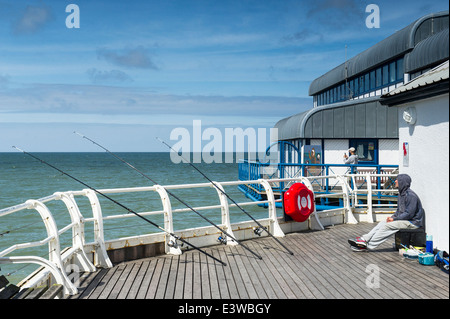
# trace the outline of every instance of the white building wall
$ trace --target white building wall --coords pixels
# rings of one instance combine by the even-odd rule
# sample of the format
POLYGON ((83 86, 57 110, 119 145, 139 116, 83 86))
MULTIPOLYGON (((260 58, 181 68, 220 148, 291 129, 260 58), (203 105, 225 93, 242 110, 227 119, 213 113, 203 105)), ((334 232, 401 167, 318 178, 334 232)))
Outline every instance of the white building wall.
POLYGON ((398 139, 381 139, 378 141, 379 155, 379 164, 382 165, 398 165, 399 147, 399 143, 398 139))
POLYGON ((428 234, 433 236, 434 247, 449 252, 449 94, 439 96, 399 106, 399 167, 400 173, 405 173, 410 175, 412 179, 411 189, 415 191, 421 199, 426 215, 426 230, 428 234), (415 107, 417 118, 415 125, 408 125, 403 119, 403 111, 409 107, 415 107), (409 143, 409 152, 408 163, 404 163, 403 148, 403 142, 409 143))
MULTIPOLYGON (((344 164, 343 155, 348 151, 349 145, 349 139, 324 139, 324 158, 326 164, 344 164)), ((336 167, 331 169, 334 171, 329 174, 345 174, 348 168, 345 167, 336 167)))

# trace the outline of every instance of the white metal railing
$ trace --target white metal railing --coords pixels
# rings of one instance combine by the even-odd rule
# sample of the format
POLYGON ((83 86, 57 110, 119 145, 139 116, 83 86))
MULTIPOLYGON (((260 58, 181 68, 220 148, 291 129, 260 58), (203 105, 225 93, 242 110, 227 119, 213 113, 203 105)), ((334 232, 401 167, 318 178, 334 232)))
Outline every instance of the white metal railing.
MULTIPOLYGON (((69 278, 67 264, 76 263, 79 271, 86 272, 95 271, 96 267, 112 267, 105 244, 105 237, 103 224, 105 220, 132 218, 135 214, 120 214, 105 216, 102 210, 97 192, 89 189, 79 191, 59 192, 37 200, 29 200, 22 204, 0 210, 0 217, 8 215, 28 209, 34 209, 39 213, 46 230, 47 237, 38 241, 14 244, 0 252, 0 264, 13 263, 33 263, 44 267, 45 271, 51 273, 56 282, 63 285, 65 294, 75 295, 78 290, 69 278), (71 222, 59 230, 51 212, 45 203, 53 201, 62 201, 67 209, 71 222), (21 249, 48 245, 49 254, 47 258, 35 256, 7 256, 13 252, 21 249), (86 223, 93 223, 94 227, 93 242, 88 244, 96 248, 92 262, 86 255, 85 228, 86 223), (81 212, 77 203, 77 197, 86 197, 89 201, 92 214, 92 218, 85 218, 81 212), (69 248, 61 250, 60 236, 67 231, 72 231, 72 242, 69 248)), ((299 177, 267 180, 263 179, 242 181, 214 182, 222 191, 218 189, 211 183, 185 184, 177 185, 106 189, 97 190, 103 194, 111 194, 149 192, 158 192, 164 210, 136 212, 141 216, 164 215, 165 240, 165 252, 169 254, 181 254, 181 249, 169 244, 174 239, 168 233, 174 233, 173 222, 173 214, 189 212, 191 208, 183 208, 173 209, 167 190, 206 188, 216 188, 219 204, 192 208, 198 211, 216 209, 220 209, 221 215, 221 227, 234 237, 231 225, 230 212, 231 207, 267 204, 268 210, 268 216, 269 230, 275 237, 283 237, 284 234, 279 224, 275 205, 282 199, 275 199, 272 185, 277 185, 281 182, 299 181, 305 184, 310 190, 314 191, 310 179, 332 179, 341 185, 341 191, 331 194, 342 198, 344 204, 342 208, 323 211, 319 212, 315 211, 313 215, 319 227, 323 228, 318 216, 319 214, 337 210, 345 216, 344 223, 358 223, 351 211, 356 207, 357 196, 363 192, 367 192, 367 204, 370 220, 372 216, 372 203, 371 198, 372 192, 387 191, 374 189, 370 186, 365 190, 350 187, 348 181, 356 179, 356 175, 332 175, 328 176, 299 177), (260 184, 265 191, 266 200, 256 201, 248 201, 235 204, 230 204, 223 192, 225 186, 236 186, 245 184, 260 184)), ((366 178, 370 179, 374 174, 366 174, 366 178)), ((227 244, 233 245, 235 242, 228 240, 227 244)), ((319 193, 316 198, 327 196, 319 193)), ((34 284, 30 281, 28 285, 34 284)))

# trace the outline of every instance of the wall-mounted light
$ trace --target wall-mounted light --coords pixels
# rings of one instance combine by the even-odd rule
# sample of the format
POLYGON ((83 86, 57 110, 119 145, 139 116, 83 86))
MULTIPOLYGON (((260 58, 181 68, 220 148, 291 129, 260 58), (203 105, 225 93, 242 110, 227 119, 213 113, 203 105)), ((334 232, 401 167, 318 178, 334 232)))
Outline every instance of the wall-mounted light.
POLYGON ((415 107, 409 107, 405 109, 403 113, 403 118, 406 123, 410 125, 414 125, 416 123, 417 117, 416 111, 415 107))

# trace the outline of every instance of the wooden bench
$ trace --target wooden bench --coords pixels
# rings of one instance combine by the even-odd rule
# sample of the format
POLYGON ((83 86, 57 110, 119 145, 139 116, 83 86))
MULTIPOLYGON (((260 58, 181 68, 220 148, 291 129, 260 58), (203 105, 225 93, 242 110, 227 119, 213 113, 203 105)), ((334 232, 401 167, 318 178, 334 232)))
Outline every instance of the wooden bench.
POLYGON ((0 299, 48 299, 63 298, 63 287, 59 284, 55 284, 51 286, 42 286, 34 288, 27 288, 21 289, 17 286, 9 282, 3 274, 0 278, 0 299))

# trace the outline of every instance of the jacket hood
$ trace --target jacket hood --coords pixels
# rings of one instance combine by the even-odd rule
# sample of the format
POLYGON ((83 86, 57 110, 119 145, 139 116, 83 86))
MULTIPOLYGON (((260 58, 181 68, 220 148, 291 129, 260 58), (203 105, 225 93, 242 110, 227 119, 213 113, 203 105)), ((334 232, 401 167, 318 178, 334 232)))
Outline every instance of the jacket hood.
POLYGON ((410 188, 411 182, 411 178, 409 175, 405 174, 399 174, 397 178, 398 184, 398 190, 400 194, 402 194, 410 188))

